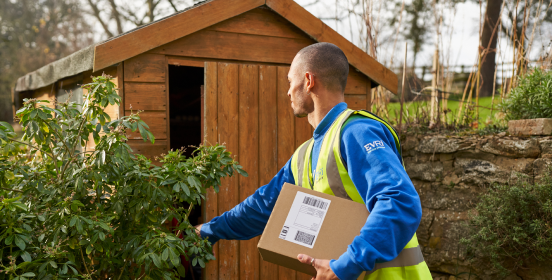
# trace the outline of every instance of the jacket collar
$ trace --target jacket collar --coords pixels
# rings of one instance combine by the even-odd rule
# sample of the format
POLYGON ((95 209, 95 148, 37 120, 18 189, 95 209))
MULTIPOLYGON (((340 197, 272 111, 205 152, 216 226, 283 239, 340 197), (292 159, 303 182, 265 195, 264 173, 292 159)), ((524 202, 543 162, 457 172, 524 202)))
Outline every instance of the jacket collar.
POLYGON ((347 109, 347 105, 345 102, 341 102, 333 107, 322 120, 319 124, 314 131, 313 138, 316 140, 324 136, 327 131, 331 126, 335 120, 343 111, 347 109))

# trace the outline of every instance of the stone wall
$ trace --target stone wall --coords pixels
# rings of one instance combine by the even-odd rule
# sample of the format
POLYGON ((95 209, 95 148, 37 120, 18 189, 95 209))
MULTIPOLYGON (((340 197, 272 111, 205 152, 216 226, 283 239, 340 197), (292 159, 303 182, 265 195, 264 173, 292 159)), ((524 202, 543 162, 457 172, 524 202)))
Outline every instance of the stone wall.
MULTIPOLYGON (((552 162, 552 137, 537 137, 525 138, 494 135, 490 136, 469 136, 463 137, 436 135, 408 135, 402 139, 405 166, 420 196, 423 209, 423 217, 417 233, 420 244, 423 248, 424 257, 435 279, 445 280, 460 279, 468 279, 468 274, 464 274, 459 278, 452 276, 461 272, 471 272, 471 279, 501 279, 489 263, 478 263, 470 264, 466 257, 466 249, 458 242, 465 234, 464 224, 468 217, 468 211, 474 207, 478 197, 494 182, 506 183, 515 177, 515 172, 527 174, 531 180, 538 179, 552 162)), ((552 263, 545 264, 531 262, 531 269, 521 269, 505 279, 552 279, 552 263)))

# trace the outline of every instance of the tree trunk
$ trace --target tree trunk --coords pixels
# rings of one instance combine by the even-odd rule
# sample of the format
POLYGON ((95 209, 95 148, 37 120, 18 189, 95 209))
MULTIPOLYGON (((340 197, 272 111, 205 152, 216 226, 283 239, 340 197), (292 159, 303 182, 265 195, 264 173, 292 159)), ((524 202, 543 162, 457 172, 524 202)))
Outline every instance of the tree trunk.
POLYGON ((154 21, 154 5, 153 0, 147 0, 148 6, 148 12, 149 20, 151 21, 149 21, 150 23, 154 21))
POLYGON ((487 3, 483 28, 481 36, 481 45, 479 51, 482 52, 481 73, 481 86, 480 97, 492 95, 494 79, 494 74, 496 63, 496 53, 497 39, 499 31, 498 26, 500 19, 503 0, 488 0, 487 3))

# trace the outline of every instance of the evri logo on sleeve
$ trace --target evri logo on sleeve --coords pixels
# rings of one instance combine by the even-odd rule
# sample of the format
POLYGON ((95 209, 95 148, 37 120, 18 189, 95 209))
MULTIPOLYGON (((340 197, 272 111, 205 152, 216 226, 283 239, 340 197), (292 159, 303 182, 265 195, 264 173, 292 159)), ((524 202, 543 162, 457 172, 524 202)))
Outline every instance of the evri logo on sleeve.
POLYGON ((377 141, 374 141, 365 145, 364 147, 368 153, 370 153, 376 150, 380 149, 385 148, 384 142, 380 140, 375 140, 377 141))

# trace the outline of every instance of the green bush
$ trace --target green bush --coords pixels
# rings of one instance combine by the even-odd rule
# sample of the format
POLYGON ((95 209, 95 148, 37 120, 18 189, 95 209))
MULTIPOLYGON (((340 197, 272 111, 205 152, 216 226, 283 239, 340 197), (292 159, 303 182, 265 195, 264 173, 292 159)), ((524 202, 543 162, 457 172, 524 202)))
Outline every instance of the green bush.
POLYGON ((468 224, 468 237, 461 240, 478 258, 490 259, 493 265, 504 275, 523 266, 524 262, 536 259, 540 261, 547 260, 552 260, 552 178, 549 171, 542 180, 535 184, 528 183, 527 178, 520 177, 510 185, 495 185, 485 194, 481 196, 475 212, 470 217, 468 224))
POLYGON ((521 78, 520 78, 518 86, 512 89, 508 97, 504 99, 500 105, 500 109, 506 114, 506 120, 532 119, 537 118, 552 118, 552 71, 544 71, 538 68, 534 68, 530 73, 521 78))
POLYGON ((82 86, 89 92, 80 106, 72 102, 56 104, 56 110, 45 106, 45 101, 29 99, 17 113, 24 131, 23 139, 17 139, 12 127, 0 121, 0 280, 51 279, 178 279, 185 273, 179 256, 183 255, 202 266, 213 257, 210 242, 200 238, 188 220, 188 215, 196 205, 200 204, 208 188, 214 187, 217 192, 222 178, 233 175, 234 171, 247 175, 224 147, 219 145, 198 147, 191 158, 185 158, 180 150, 171 151, 160 159, 162 166, 155 166, 144 156, 132 154, 127 142, 126 132, 138 130, 144 139, 154 140, 145 123, 135 114, 111 121, 103 109, 110 104, 118 104, 119 98, 109 76, 93 77, 93 83, 82 86), (173 229, 167 225, 174 218, 179 221, 179 226, 173 229), (86 150, 88 141, 96 142, 93 150, 86 150))

